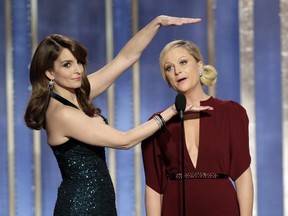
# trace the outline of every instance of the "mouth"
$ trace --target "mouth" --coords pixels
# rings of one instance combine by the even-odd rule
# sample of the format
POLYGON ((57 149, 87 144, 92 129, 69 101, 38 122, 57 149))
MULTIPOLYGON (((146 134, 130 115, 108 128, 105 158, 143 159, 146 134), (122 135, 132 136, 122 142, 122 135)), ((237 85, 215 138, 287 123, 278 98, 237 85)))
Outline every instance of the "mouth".
POLYGON ((77 77, 79 78, 73 78, 73 80, 78 81, 82 80, 81 79, 81 77, 77 77))
POLYGON ((182 81, 186 80, 186 78, 182 78, 178 80, 177 79, 177 83, 181 83, 182 81))

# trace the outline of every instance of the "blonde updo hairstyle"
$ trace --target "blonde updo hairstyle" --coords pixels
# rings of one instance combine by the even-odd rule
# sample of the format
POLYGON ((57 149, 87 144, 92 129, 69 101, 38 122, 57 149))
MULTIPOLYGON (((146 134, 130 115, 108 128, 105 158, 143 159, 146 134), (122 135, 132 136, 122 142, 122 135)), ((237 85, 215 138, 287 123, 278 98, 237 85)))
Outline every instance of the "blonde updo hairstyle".
POLYGON ((204 65, 204 63, 202 55, 199 48, 193 43, 191 41, 181 40, 176 40, 167 44, 162 50, 160 54, 159 60, 161 72, 163 79, 167 81, 169 85, 169 83, 167 79, 163 63, 165 57, 167 53, 171 50, 175 48, 180 47, 184 48, 196 61, 197 63, 201 61, 203 64, 203 73, 204 74, 200 75, 200 79, 201 85, 206 86, 212 86, 216 83, 217 77, 217 72, 215 68, 211 65, 204 65))

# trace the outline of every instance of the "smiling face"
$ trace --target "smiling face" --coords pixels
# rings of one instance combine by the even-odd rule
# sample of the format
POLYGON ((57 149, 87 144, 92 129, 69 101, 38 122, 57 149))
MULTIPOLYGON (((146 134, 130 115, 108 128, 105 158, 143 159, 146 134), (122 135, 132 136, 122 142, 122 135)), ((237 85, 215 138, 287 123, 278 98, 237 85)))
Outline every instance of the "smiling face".
POLYGON ((164 76, 170 86, 178 92, 183 93, 200 88, 202 89, 200 81, 200 76, 199 76, 201 68, 203 67, 203 63, 200 61, 196 62, 195 58, 183 47, 179 46, 180 47, 175 47, 170 49, 162 56, 161 69, 164 76))
POLYGON ((82 79, 82 75, 84 71, 84 67, 83 64, 78 61, 77 60, 70 51, 69 49, 64 48, 61 52, 59 56, 55 61, 52 69, 46 71, 46 75, 50 80, 54 80, 54 89, 58 92, 60 92, 64 90, 73 91, 73 93, 76 88, 81 88, 82 79))

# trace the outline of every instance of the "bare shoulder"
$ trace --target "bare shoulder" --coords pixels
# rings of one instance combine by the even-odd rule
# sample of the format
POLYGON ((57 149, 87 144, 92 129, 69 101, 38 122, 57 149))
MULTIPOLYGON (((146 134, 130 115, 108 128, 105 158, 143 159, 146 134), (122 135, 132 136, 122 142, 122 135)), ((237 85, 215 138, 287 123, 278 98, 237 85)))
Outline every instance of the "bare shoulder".
POLYGON ((57 145, 66 142, 69 138, 68 134, 71 129, 76 123, 73 122, 75 118, 79 118, 79 115, 82 116, 81 111, 69 106, 64 105, 60 103, 51 101, 46 112, 45 120, 46 124, 47 137, 49 145, 57 145))
POLYGON ((93 117, 87 116, 82 110, 72 107, 61 104, 56 102, 56 104, 49 104, 46 115, 46 128, 48 136, 48 143, 51 145, 58 145, 64 143, 71 138, 79 140, 86 143, 91 143, 95 142, 95 134, 98 131, 103 131, 103 128, 107 128, 107 127, 102 117, 97 115, 93 117))
POLYGON ((58 123, 62 121, 64 121, 70 119, 71 116, 75 115, 76 112, 78 112, 80 111, 72 107, 64 105, 60 103, 56 102, 50 102, 50 103, 46 112, 46 122, 48 123, 57 121, 58 123))

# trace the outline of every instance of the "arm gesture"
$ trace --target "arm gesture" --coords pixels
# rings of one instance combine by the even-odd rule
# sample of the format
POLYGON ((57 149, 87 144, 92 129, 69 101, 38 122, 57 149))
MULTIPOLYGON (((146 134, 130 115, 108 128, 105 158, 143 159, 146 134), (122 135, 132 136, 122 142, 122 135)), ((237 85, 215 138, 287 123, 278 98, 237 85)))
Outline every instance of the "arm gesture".
POLYGON ((138 60, 144 50, 149 44, 157 33, 161 26, 180 26, 186 24, 191 24, 196 23, 200 21, 200 19, 189 18, 185 18, 173 17, 161 15, 157 17, 133 36, 122 49, 116 57, 109 63, 99 70, 93 73, 88 76, 91 86, 90 98, 94 98, 100 94, 107 89, 110 85, 114 83, 117 78, 138 60))

